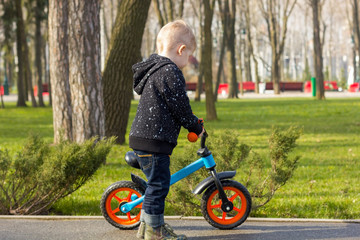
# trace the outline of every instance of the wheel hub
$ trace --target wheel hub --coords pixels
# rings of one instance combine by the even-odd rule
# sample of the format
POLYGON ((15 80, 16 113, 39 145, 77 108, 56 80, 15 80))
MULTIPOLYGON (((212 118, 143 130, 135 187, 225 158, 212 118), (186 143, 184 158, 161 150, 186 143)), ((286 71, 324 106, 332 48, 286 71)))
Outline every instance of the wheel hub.
POLYGON ((221 206, 221 209, 225 212, 229 212, 233 210, 233 203, 230 201, 226 201, 228 202, 224 202, 221 206))
POLYGON ((128 203, 127 201, 126 201, 124 201, 120 203, 118 208, 119 208, 122 213, 121 207, 122 209, 122 206, 128 203))

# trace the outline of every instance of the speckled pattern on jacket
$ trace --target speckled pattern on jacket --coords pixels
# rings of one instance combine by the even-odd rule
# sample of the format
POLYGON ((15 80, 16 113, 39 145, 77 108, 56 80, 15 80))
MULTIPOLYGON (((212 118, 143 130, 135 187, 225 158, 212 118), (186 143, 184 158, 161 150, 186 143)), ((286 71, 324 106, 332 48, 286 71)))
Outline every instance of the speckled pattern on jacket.
POLYGON ((158 153, 171 154, 173 149, 176 145, 181 126, 200 135, 202 127, 198 122, 198 118, 193 114, 185 88, 185 80, 180 69, 168 58, 153 54, 148 59, 133 66, 134 78, 134 89, 137 94, 141 95, 135 118, 133 122, 129 136, 129 144, 131 148, 144 151, 158 153))

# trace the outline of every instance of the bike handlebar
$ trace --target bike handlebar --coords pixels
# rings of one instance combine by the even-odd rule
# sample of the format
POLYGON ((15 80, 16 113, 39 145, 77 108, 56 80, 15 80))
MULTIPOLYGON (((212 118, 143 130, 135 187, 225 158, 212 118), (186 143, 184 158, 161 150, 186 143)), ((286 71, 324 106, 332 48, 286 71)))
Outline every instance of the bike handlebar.
MULTIPOLYGON (((198 139, 199 138, 197 134, 193 132, 189 132, 187 136, 188 140, 191 142, 196 142, 198 139)), ((204 128, 204 132, 201 138, 201 148, 205 148, 205 145, 206 139, 208 136, 208 135, 205 129, 204 128)))
MULTIPOLYGON (((193 132, 189 132, 187 136, 188 140, 191 142, 196 142, 198 139, 199 138, 197 134, 193 132)), ((208 136, 208 135, 205 129, 204 130, 204 131, 201 138, 201 148, 205 148, 205 145, 206 139, 208 136)), ((204 119, 200 118, 198 120, 198 124, 199 123, 203 126, 204 119)))

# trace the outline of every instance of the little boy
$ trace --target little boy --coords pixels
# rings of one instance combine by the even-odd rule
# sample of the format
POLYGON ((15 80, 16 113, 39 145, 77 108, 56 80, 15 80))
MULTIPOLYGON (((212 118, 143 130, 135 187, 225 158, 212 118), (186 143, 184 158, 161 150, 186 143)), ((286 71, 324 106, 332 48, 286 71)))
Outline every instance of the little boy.
POLYGON ((170 184, 170 156, 176 145, 181 126, 185 127, 190 132, 194 132, 200 136, 203 132, 203 128, 196 117, 192 112, 185 88, 185 81, 181 69, 188 64, 189 58, 196 48, 195 36, 189 26, 182 19, 166 24, 159 32, 156 43, 158 54, 152 54, 148 59, 133 66, 134 78, 134 90, 141 96, 134 121, 129 135, 129 145, 134 151, 141 168, 148 180, 148 186, 146 190, 141 213, 141 223, 137 236, 138 238, 153 239, 188 239, 183 235, 176 235, 170 226, 164 223, 164 213, 165 199, 168 193, 170 184))

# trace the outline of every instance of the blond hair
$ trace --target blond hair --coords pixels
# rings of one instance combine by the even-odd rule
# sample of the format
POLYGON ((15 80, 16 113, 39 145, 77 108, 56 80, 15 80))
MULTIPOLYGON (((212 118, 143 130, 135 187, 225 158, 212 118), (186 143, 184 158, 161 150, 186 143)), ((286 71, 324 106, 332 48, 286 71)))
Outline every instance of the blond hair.
POLYGON ((192 50, 196 50, 196 42, 195 37, 191 28, 182 20, 177 20, 172 22, 171 22, 162 27, 157 36, 156 44, 158 53, 162 52, 164 50, 171 50, 175 48, 180 44, 184 44, 185 45, 192 50))

